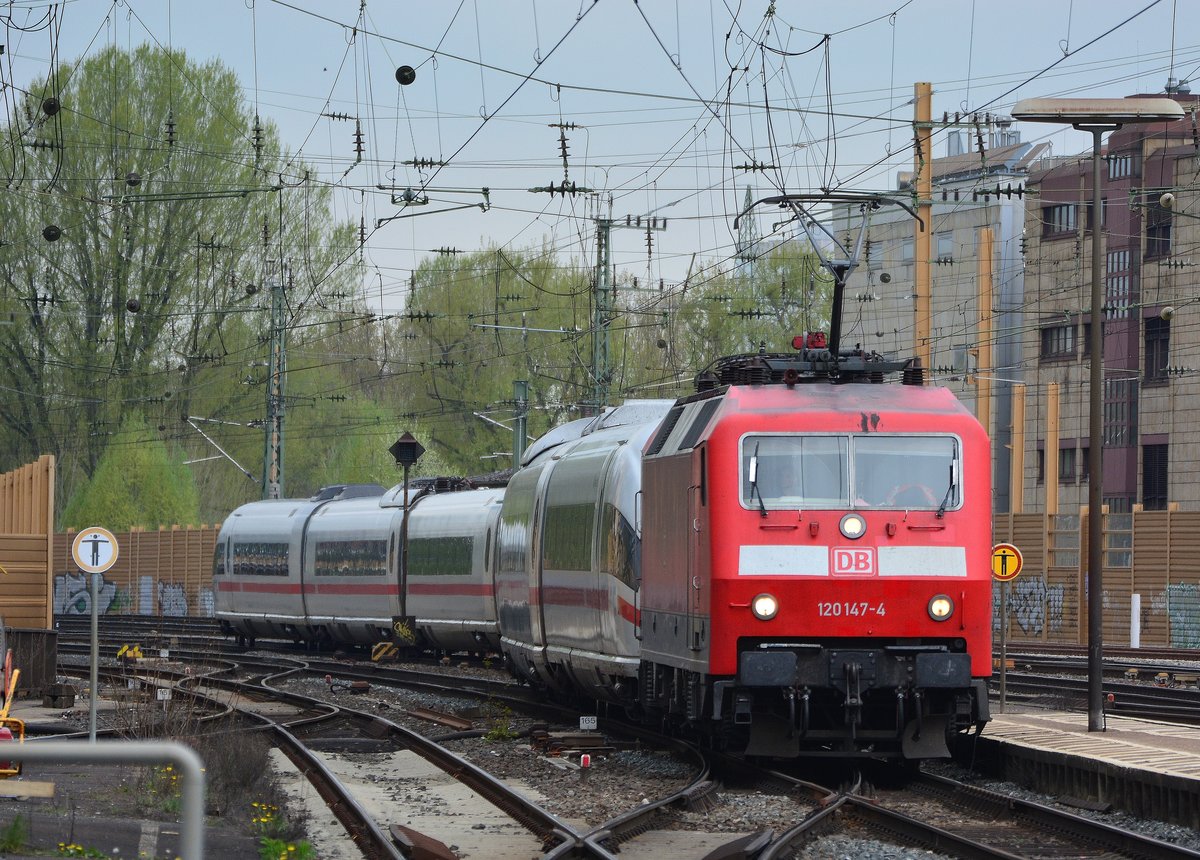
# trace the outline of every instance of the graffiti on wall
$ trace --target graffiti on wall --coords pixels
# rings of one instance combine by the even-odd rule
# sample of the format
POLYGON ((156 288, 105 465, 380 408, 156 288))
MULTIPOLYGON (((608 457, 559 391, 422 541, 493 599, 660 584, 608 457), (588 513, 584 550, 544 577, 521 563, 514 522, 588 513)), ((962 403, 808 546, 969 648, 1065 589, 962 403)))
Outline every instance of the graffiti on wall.
MULTIPOLYGON (((82 573, 57 574, 54 579, 54 613, 69 615, 90 615, 92 611, 92 598, 89 577, 82 573)), ((97 593, 96 607, 98 614, 116 611, 119 603, 119 591, 116 585, 102 578, 97 593)))
POLYGON ((1174 583, 1167 586, 1167 611, 1170 628, 1170 646, 1174 648, 1200 648, 1200 583, 1174 583))
POLYGON ((176 584, 159 582, 158 587, 158 601, 159 613, 164 616, 181 617, 188 615, 188 606, 186 592, 184 586, 176 584))
MULTIPOLYGON (((1007 602, 1009 617, 1013 619, 1023 635, 1031 637, 1038 637, 1046 633, 1062 632, 1064 621, 1065 589, 1061 584, 1049 588, 1043 579, 1035 576, 1027 576, 1010 581, 1007 602)), ((994 630, 1000 630, 999 608, 1001 583, 993 583, 993 605, 995 609, 994 630)))
POLYGON ((215 617, 215 598, 213 588, 201 588, 198 593, 198 615, 201 617, 215 617))
MULTIPOLYGON (((117 584, 102 578, 98 593, 97 610, 99 614, 119 614, 134 611, 146 615, 158 614, 163 616, 184 617, 189 615, 188 597, 185 585, 160 582, 153 577, 138 577, 136 594, 124 591, 117 584)), ((54 582, 54 613, 68 615, 90 615, 92 600, 89 574, 75 572, 56 575, 54 582)), ((210 588, 206 599, 203 591, 199 597, 203 613, 209 616, 214 615, 213 598, 210 588)))

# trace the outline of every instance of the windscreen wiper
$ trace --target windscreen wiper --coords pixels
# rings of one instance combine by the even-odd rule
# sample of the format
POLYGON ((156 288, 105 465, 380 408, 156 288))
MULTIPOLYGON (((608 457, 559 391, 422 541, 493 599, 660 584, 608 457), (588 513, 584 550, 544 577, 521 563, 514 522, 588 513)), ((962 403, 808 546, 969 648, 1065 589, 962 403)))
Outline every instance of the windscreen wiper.
POLYGON ((952 462, 950 468, 949 486, 936 514, 937 519, 943 518, 948 504, 953 494, 956 487, 955 472, 955 468, 952 462))
POLYGON ((752 498, 757 497, 761 514, 764 519, 767 515, 767 510, 757 483, 757 477, 759 442, 756 442, 755 448, 749 463, 749 481, 752 492, 752 498))

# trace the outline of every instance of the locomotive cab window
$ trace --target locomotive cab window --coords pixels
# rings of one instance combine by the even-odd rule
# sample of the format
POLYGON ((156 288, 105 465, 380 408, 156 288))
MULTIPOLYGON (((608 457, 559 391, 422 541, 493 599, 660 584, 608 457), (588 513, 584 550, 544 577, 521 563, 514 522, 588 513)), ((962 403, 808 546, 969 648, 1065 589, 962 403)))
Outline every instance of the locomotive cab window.
POLYGON ((958 439, 948 436, 891 435, 874 433, 867 435, 752 435, 743 438, 741 448, 741 499, 744 507, 755 510, 844 508, 911 509, 949 510, 959 507, 961 496, 958 439))
POLYGON ((773 436, 748 436, 742 442, 742 500, 747 507, 773 509, 827 507, 842 507, 848 503, 848 438, 829 436, 773 436))
POLYGON ((945 436, 898 436, 872 435, 853 439, 853 468, 855 479, 855 506, 898 509, 952 509, 958 507, 960 494, 957 439, 945 436))

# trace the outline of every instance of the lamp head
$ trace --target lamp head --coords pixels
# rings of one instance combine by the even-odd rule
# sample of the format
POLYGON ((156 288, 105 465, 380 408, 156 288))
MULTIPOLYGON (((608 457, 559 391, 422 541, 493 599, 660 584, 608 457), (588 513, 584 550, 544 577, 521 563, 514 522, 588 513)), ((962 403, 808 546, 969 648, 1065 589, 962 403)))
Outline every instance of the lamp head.
POLYGON ((1084 98, 1045 98, 1023 99, 1018 102, 1012 112, 1013 118, 1026 121, 1070 124, 1080 128, 1117 127, 1127 124, 1138 124, 1175 121, 1185 116, 1182 106, 1172 98, 1145 98, 1096 99, 1084 98))

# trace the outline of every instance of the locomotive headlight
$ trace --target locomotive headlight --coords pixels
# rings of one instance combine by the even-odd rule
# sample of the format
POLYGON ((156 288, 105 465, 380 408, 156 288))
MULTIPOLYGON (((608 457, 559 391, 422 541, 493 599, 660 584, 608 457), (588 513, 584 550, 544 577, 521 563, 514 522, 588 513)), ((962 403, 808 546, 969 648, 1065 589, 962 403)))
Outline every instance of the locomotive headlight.
POLYGON ((930 599, 927 607, 929 615, 934 621, 943 621, 948 619, 954 612, 954 601, 948 596, 943 594, 939 594, 930 599))
POLYGON ((862 516, 856 513, 848 513, 842 517, 839 526, 842 534, 849 539, 857 539, 863 536, 866 530, 866 523, 862 516))
POLYGON ((775 597, 766 593, 757 595, 752 601, 751 606, 752 611, 756 618, 764 621, 772 619, 778 613, 778 602, 775 597))

